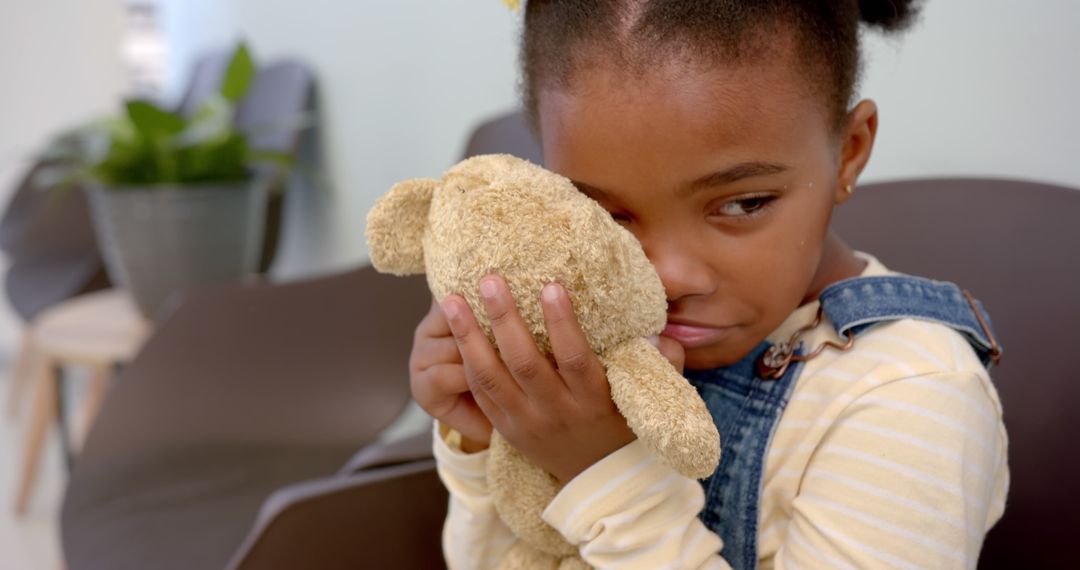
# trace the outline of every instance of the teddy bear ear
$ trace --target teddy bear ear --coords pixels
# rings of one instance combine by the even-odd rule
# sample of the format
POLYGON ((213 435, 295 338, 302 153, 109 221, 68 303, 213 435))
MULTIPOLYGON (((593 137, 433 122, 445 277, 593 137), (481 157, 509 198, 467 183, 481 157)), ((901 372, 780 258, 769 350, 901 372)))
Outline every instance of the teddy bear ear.
POLYGON ((401 275, 424 273, 425 269, 423 247, 423 237, 428 225, 428 217, 432 196, 439 181, 431 179, 412 179, 395 184, 389 192, 379 199, 367 216, 366 237, 372 264, 380 272, 401 275))

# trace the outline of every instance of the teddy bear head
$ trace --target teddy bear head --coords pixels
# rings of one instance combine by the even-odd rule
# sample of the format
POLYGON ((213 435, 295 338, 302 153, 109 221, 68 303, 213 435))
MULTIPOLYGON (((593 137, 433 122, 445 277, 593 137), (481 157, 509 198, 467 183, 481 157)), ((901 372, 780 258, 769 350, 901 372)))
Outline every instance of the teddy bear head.
POLYGON ((378 271, 400 275, 425 273, 434 296, 440 300, 454 292, 465 297, 490 340, 494 338, 479 295, 479 280, 492 272, 507 280, 523 318, 542 352, 551 352, 538 296, 546 283, 558 282, 567 290, 583 330, 594 351, 600 353, 628 339, 660 333, 666 320, 667 303, 663 285, 638 241, 599 204, 578 191, 570 180, 521 159, 507 155, 482 155, 465 160, 448 171, 441 180, 417 179, 401 182, 377 202, 369 214, 366 231, 371 260, 378 271))

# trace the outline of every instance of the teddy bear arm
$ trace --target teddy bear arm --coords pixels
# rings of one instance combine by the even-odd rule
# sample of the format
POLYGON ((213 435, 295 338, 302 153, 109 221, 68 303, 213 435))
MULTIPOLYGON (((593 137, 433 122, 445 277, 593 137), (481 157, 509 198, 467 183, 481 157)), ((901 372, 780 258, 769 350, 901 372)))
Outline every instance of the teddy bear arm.
POLYGON ((637 437, 664 462, 686 476, 701 478, 711 475, 719 462, 720 444, 718 431, 703 401, 694 388, 667 360, 655 347, 642 337, 622 343, 600 356, 605 366, 613 400, 637 437))

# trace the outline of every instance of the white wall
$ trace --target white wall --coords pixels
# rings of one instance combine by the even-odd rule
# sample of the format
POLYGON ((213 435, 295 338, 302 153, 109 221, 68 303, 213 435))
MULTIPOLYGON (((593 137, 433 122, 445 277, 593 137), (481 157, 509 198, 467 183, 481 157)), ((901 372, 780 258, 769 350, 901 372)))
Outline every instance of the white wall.
POLYGON ((516 104, 516 17, 496 0, 410 0, 378 1, 312 0, 302 3, 286 0, 233 0, 238 26, 263 61, 281 55, 295 55, 311 64, 318 78, 323 148, 329 191, 319 205, 311 205, 307 241, 326 247, 296 245, 296 236, 290 236, 294 251, 309 252, 304 260, 286 252, 289 264, 302 270, 344 266, 367 258, 363 234, 365 213, 394 182, 408 178, 437 175, 458 160, 469 128, 481 117, 516 104))
POLYGON ((111 114, 120 110, 120 93, 127 86, 121 56, 123 12, 120 0, 6 0, 0 3, 0 152, 0 203, 4 203, 15 180, 52 134, 103 114, 111 114))
MULTIPOLYGON (((303 3, 287 0, 160 0, 171 63, 169 93, 176 94, 193 58, 204 49, 217 48, 243 33, 263 60, 286 54, 302 57, 312 65, 319 78, 327 193, 306 198, 285 248, 296 272, 323 271, 363 260, 363 219, 368 208, 394 181, 415 176, 435 176, 456 160, 469 127, 479 118, 515 104, 517 17, 495 0, 313 0, 303 3)), ((1036 4, 1017 0, 927 0, 921 23, 896 41, 867 35, 868 70, 860 93, 876 99, 881 108, 881 129, 875 156, 863 180, 942 175, 1014 176, 1080 186, 1080 33, 1080 1, 1042 0, 1036 4)), ((0 4, 0 77, 11 78, 0 91, 0 183, 5 188, 49 133, 116 108, 126 81, 119 55, 122 26, 122 0, 34 0, 0 4)))
POLYGON ((166 84, 162 99, 178 103, 193 66, 198 57, 209 51, 215 51, 230 47, 237 37, 236 23, 232 8, 232 2, 227 0, 148 0, 141 1, 156 4, 159 10, 161 27, 167 48, 167 65, 166 84))
POLYGON ((1080 33, 1080 3, 1075 0, 926 0, 924 16, 917 26, 895 41, 867 34, 868 67, 861 93, 880 105, 881 123, 877 146, 864 180, 943 175, 975 175, 1032 179, 1080 187, 1080 33))
MULTIPOLYGON (((232 0, 231 16, 262 57, 293 53, 309 61, 319 75, 330 197, 310 210, 305 262, 312 267, 340 266, 364 259, 363 221, 367 209, 394 181, 415 176, 435 176, 456 160, 469 127, 481 116, 515 105, 517 17, 495 0, 411 0, 379 1, 313 0, 302 4, 285 0, 232 0)), ((881 128, 875 155, 863 181, 903 177, 953 175, 1013 176, 1080 186, 1080 35, 1080 3, 1073 0, 928 0, 919 26, 894 41, 867 34, 867 71, 860 93, 875 99, 881 107, 881 128)))

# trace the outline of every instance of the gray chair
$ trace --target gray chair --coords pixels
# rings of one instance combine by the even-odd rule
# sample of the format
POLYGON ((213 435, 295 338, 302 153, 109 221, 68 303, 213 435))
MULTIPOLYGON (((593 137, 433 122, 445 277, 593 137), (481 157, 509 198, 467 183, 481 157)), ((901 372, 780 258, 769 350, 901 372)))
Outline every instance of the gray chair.
MULTIPOLYGON (((98 249, 85 194, 77 187, 63 193, 41 191, 34 182, 41 170, 57 165, 55 160, 43 159, 33 164, 13 192, 0 220, 0 247, 10 262, 5 277, 5 288, 9 302, 19 316, 27 322, 46 308, 74 296, 111 286, 98 249)), ((293 155, 300 153, 306 129, 274 128, 296 122, 297 118, 313 112, 313 76, 303 64, 289 59, 273 63, 258 70, 248 93, 238 106, 235 122, 238 128, 248 133, 255 148, 293 155)), ((178 109, 181 114, 189 117, 209 95, 217 91, 232 51, 210 52, 197 61, 178 109)), ((266 230, 259 269, 266 271, 272 263, 279 239, 283 205, 281 193, 275 193, 268 202, 266 230)))
POLYGON ((39 188, 36 179, 41 172, 58 164, 54 160, 39 160, 30 167, 14 190, 0 220, 0 248, 10 262, 3 282, 10 306, 25 322, 50 306, 73 296, 109 286, 90 219, 87 200, 79 188, 63 192, 48 192, 39 188))
POLYGON ((313 110, 314 102, 313 98, 314 78, 306 65, 296 60, 286 59, 260 67, 247 94, 237 107, 235 121, 236 128, 247 133, 252 148, 288 153, 296 152, 303 129, 295 128, 302 125, 313 110))
POLYGON ((463 154, 463 158, 484 154, 507 153, 540 165, 544 164, 542 147, 530 130, 525 114, 519 110, 514 110, 489 118, 476 127, 467 141, 463 154))
POLYGON ((188 118, 192 117, 201 105, 212 95, 219 92, 221 84, 233 54, 232 49, 223 49, 206 52, 197 58, 190 71, 184 91, 175 111, 182 116, 188 118))
MULTIPOLYGON (((0 247, 7 261, 3 285, 8 304, 20 319, 27 323, 44 310, 71 297, 109 287, 111 283, 106 273, 91 223, 86 197, 78 188, 62 193, 42 191, 35 181, 40 172, 58 165, 58 161, 42 159, 36 162, 29 168, 14 190, 0 220, 0 247)), ((19 354, 14 363, 5 406, 7 414, 13 416, 17 413, 30 380, 25 372, 32 352, 29 334, 24 331, 19 354)))
MULTIPOLYGON (((296 158, 298 171, 306 170, 318 158, 314 149, 315 138, 313 130, 307 127, 315 114, 314 79, 308 67, 301 62, 287 59, 269 64, 259 69, 248 92, 238 106, 234 121, 237 128, 248 135, 251 148, 278 153, 296 158)), ((264 273, 271 267, 278 248, 287 196, 283 192, 285 180, 280 180, 267 203, 264 241, 259 266, 264 273)), ((274 166, 265 165, 260 169, 263 176, 275 176, 274 166)), ((310 190, 302 187, 291 187, 292 192, 310 190)))
POLYGON ((1080 491, 1072 485, 1080 479, 1080 456, 1074 455, 1075 434, 1080 433, 1076 407, 1080 400, 1080 374, 1071 355, 1080 337, 1074 331, 1080 321, 1080 190, 1022 181, 977 179, 939 179, 870 184, 859 188, 851 202, 838 209, 832 226, 854 246, 873 254, 894 270, 956 282, 979 298, 988 310, 1004 350, 1002 364, 991 372, 1003 404, 1008 433, 1011 486, 1005 514, 986 539, 979 568, 1065 568, 1073 563, 1074 538, 1080 534, 1080 491))
POLYGON ((223 568, 241 543, 263 503, 275 490, 292 483, 334 475, 356 451, 366 445, 398 415, 409 399, 407 364, 413 329, 431 302, 423 278, 403 279, 381 275, 365 267, 345 274, 284 285, 252 285, 193 292, 165 319, 108 395, 72 471, 61 514, 61 539, 68 570, 182 569, 223 568))

